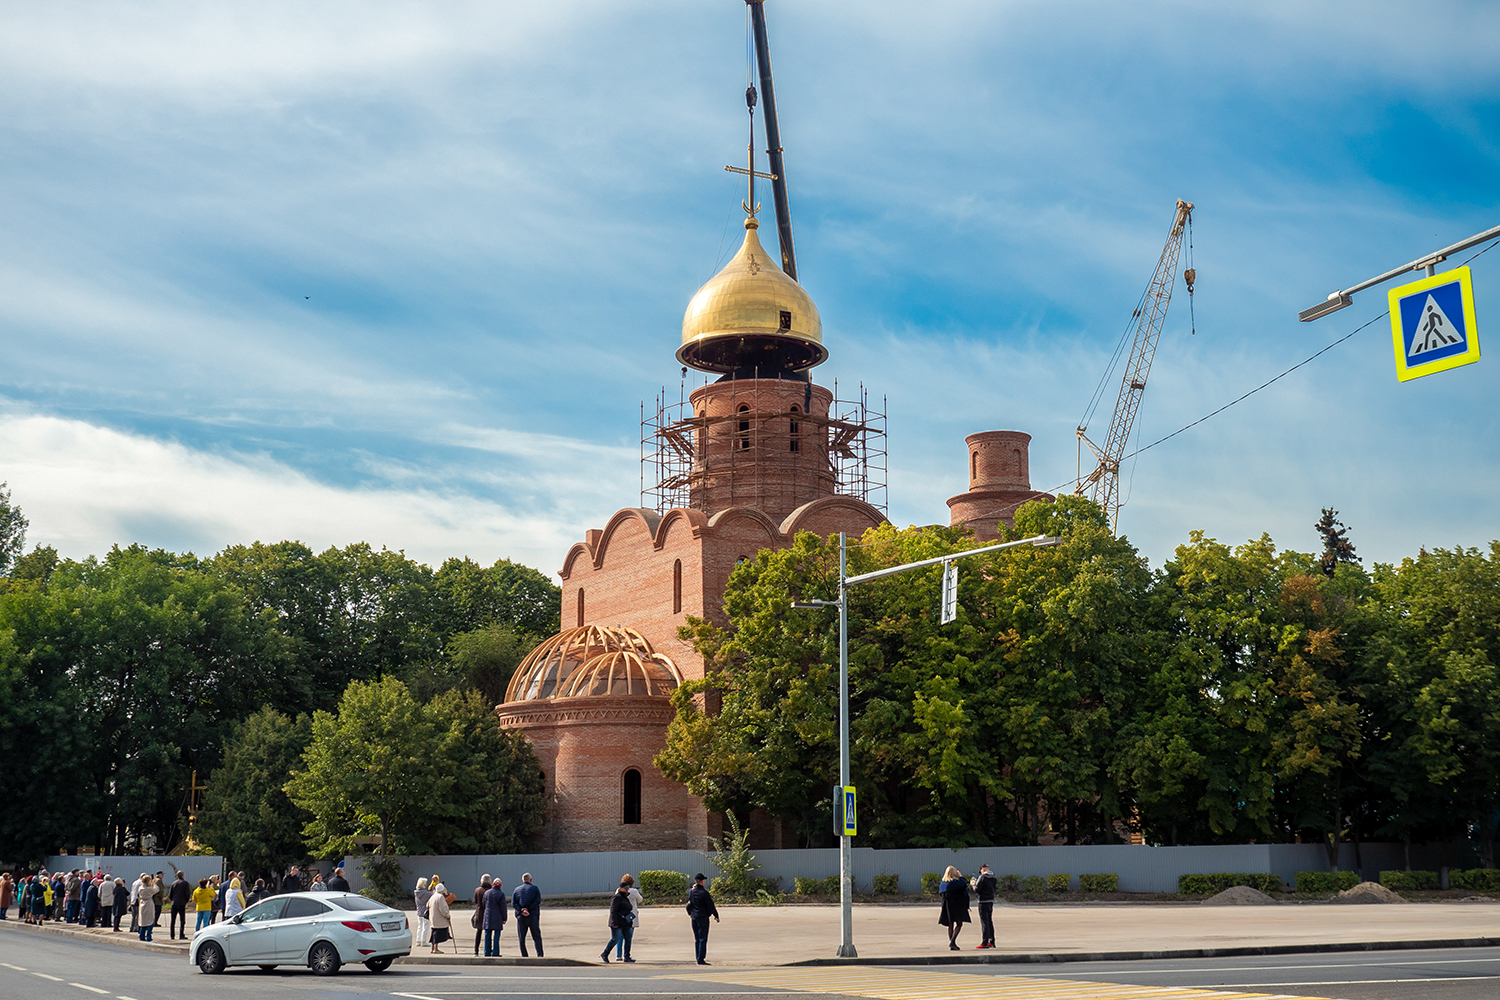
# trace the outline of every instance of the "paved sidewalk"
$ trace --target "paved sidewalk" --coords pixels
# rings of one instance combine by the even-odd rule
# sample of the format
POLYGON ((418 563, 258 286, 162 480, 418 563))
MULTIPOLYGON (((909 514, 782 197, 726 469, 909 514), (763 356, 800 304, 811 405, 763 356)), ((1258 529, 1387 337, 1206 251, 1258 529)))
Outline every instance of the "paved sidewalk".
POLYGON ((156 927, 153 942, 141 942, 135 933, 124 929, 117 933, 101 927, 87 928, 55 921, 40 925, 30 925, 18 919, 8 919, 0 922, 0 929, 17 930, 30 933, 58 935, 105 944, 186 957, 188 942, 184 940, 174 940, 167 938, 167 928, 156 927))
MULTIPOLYGON (((1127 953, 1214 949, 1500 939, 1500 903, 1440 903, 1396 905, 1284 905, 1256 907, 1208 907, 1196 905, 1114 904, 1091 906, 996 906, 997 950, 975 951, 981 937, 976 923, 965 928, 959 938, 963 955, 978 961, 998 955, 1127 953)), ((722 922, 711 926, 709 961, 723 965, 781 965, 834 958, 840 935, 838 906, 798 905, 773 907, 721 907, 722 922)), ((854 938, 861 960, 903 958, 927 961, 957 957, 947 948, 946 931, 937 924, 937 906, 855 906, 854 938)), ((597 961, 609 934, 605 909, 543 909, 542 925, 547 957, 597 961)), ((645 907, 632 949, 639 963, 675 965, 692 962, 692 936, 688 919, 681 907, 645 907)), ((474 962, 472 930, 458 927, 457 960, 474 962)), ((501 948, 506 959, 519 955, 513 924, 507 926, 501 948)), ((455 955, 455 942, 447 943, 443 954, 455 955)))
MULTIPOLYGON (((1004 955, 1044 957, 1107 953, 1119 954, 1255 948, 1300 948, 1500 939, 1500 903, 1452 903, 1391 905, 1290 905, 1210 908, 1198 905, 1120 904, 1065 906, 996 906, 998 949, 977 952, 978 924, 967 926, 960 936, 961 953, 950 952, 934 906, 855 906, 854 938, 861 960, 947 961, 956 957, 980 962, 1004 955)), ((767 966, 833 959, 839 939, 839 912, 836 906, 800 905, 772 907, 721 907, 722 922, 711 927, 709 959, 716 965, 767 966)), ((610 934, 604 907, 542 909, 542 927, 547 959, 596 962, 610 934)), ((692 962, 692 934, 682 907, 643 907, 632 951, 641 964, 677 967, 692 962)), ((160 941, 144 946, 131 935, 53 926, 47 931, 182 956, 186 943, 160 941)), ((457 942, 446 943, 439 963, 484 961, 473 956, 473 931, 460 919, 457 942)), ((513 922, 507 928, 501 946, 506 965, 519 957, 513 922)), ((13 933, 39 932, 18 922, 6 921, 13 933)), ((426 948, 411 957, 429 961, 426 948)))

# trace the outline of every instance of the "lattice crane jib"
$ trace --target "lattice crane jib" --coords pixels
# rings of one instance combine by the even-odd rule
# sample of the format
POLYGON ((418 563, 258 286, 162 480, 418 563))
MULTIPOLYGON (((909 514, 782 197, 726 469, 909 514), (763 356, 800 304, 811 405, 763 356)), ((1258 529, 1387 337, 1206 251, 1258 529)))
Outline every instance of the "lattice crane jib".
MULTIPOLYGON (((1131 351, 1121 383, 1105 445, 1101 448, 1086 436, 1086 427, 1079 426, 1077 435, 1093 454, 1098 464, 1091 473, 1080 478, 1075 493, 1090 496, 1104 511, 1112 531, 1117 529, 1120 500, 1119 471, 1143 395, 1173 291, 1185 228, 1190 222, 1194 204, 1178 199, 1170 232, 1142 302, 1133 317, 1135 324, 1131 351)), ((1191 295, 1195 274, 1190 268, 1183 276, 1191 295)))

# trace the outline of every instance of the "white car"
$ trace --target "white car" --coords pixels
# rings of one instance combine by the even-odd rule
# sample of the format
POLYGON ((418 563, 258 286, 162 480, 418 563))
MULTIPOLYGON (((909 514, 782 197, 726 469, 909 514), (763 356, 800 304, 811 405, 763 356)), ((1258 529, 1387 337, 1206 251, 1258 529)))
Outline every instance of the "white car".
POLYGON ((324 892, 303 892, 272 896, 254 904, 236 916, 195 933, 190 942, 189 959, 205 974, 216 974, 233 965, 255 965, 266 971, 280 964, 306 965, 317 975, 334 975, 343 964, 359 962, 374 972, 385 972, 396 957, 408 954, 413 940, 406 915, 374 900, 352 893, 324 892))

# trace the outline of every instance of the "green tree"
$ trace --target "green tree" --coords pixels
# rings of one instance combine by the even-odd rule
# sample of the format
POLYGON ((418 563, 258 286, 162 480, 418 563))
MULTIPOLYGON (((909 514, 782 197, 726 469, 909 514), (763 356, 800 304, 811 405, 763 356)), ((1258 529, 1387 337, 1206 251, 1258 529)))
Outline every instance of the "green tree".
POLYGON ((15 561, 20 558, 24 549, 25 534, 29 523, 19 507, 13 504, 7 482, 0 481, 0 577, 8 576, 15 561))
MULTIPOLYGON (((1150 648, 1149 624, 1137 615, 1152 578, 1128 542, 1111 537, 1096 506, 1067 496, 1017 512, 1017 534, 1060 533, 1064 545, 976 556, 962 562, 959 621, 945 627, 937 620, 938 569, 901 574, 850 591, 851 754, 855 781, 862 787, 864 843, 874 846, 948 846, 1034 842, 1048 825, 1071 842, 1109 839, 1126 810, 1112 771, 1116 726, 1131 704, 1142 649, 1150 648)), ((827 836, 828 796, 836 763, 836 632, 832 613, 792 610, 791 599, 835 598, 837 550, 830 541, 804 534, 785 550, 761 553, 734 571, 724 600, 729 629, 695 621, 686 632, 709 665, 708 677, 675 693, 676 715, 656 766, 716 807, 743 812, 758 807, 798 822, 806 844, 827 836)), ((885 525, 867 532, 851 552, 851 575, 975 546, 960 529, 897 529, 885 525)))
POLYGON ((312 741, 303 755, 303 765, 284 786, 292 802, 312 815, 303 832, 308 846, 319 853, 336 854, 354 850, 356 835, 379 832, 382 839, 381 855, 412 853, 396 840, 410 827, 421 827, 420 813, 432 803, 444 803, 456 780, 440 766, 439 731, 427 712, 400 681, 390 677, 375 681, 352 681, 339 699, 337 716, 320 710, 312 716, 312 741))
POLYGON ((533 835, 546 818, 545 777, 527 741, 520 732, 503 730, 493 709, 495 702, 480 692, 451 690, 435 699, 426 707, 439 729, 439 768, 454 779, 449 795, 424 815, 413 831, 425 844, 425 852, 441 854, 508 854, 529 851, 533 835))
POLYGON ((293 718, 267 705, 236 725, 223 750, 223 763, 208 776, 207 788, 194 832, 199 840, 227 858, 233 868, 260 874, 276 873, 306 856, 301 830, 311 817, 290 800, 283 787, 289 774, 298 766, 311 738, 311 720, 306 714, 293 718))
POLYGON ((516 668, 538 641, 537 637, 516 632, 509 626, 497 624, 454 635, 449 641, 443 659, 407 665, 400 674, 416 697, 425 701, 451 690, 476 691, 491 707, 503 701, 508 683, 516 668))

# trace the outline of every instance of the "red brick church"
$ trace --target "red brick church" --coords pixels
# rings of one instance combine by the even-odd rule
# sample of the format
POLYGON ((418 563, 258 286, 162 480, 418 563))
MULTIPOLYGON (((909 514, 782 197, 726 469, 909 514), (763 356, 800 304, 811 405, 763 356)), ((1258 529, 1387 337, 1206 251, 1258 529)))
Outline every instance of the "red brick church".
MULTIPOLYGON (((761 550, 787 547, 798 531, 856 536, 886 519, 871 499, 870 457, 883 437, 883 418, 859 400, 848 406, 811 380, 808 371, 827 358, 819 315, 811 298, 762 248, 751 216, 740 252, 691 299, 684 317, 679 362, 719 376, 647 422, 655 487, 642 496, 656 505, 623 508, 568 551, 561 566, 563 631, 537 646, 519 666, 497 711, 505 726, 524 730, 546 774, 549 810, 535 848, 543 852, 700 848, 721 826, 685 788, 667 779, 652 766, 672 717, 670 694, 683 680, 703 677, 703 661, 677 634, 690 615, 724 624, 722 597, 732 568, 761 550)), ((980 538, 994 537, 999 520, 1026 500, 1047 495, 1030 491, 1026 433, 998 430, 968 437, 969 492, 949 500, 951 523, 969 525, 980 538)), ((780 825, 752 823, 764 847, 782 847, 780 825)))

